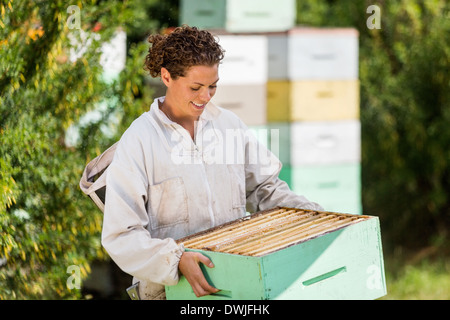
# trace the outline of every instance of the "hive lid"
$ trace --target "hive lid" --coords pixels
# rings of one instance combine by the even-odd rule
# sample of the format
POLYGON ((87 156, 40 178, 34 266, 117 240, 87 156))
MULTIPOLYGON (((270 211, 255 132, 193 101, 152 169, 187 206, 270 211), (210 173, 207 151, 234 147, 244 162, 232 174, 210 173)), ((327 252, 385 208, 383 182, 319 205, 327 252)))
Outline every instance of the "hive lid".
POLYGON ((288 33, 291 35, 300 35, 323 36, 352 36, 359 37, 359 32, 357 29, 350 27, 337 28, 333 27, 334 28, 326 27, 315 27, 303 26, 299 26, 289 30, 288 33))
POLYGON ((347 214, 281 207, 259 212, 251 215, 180 239, 177 243, 183 243, 184 247, 190 249, 197 249, 249 256, 261 256, 314 238, 371 218, 370 216, 347 214))

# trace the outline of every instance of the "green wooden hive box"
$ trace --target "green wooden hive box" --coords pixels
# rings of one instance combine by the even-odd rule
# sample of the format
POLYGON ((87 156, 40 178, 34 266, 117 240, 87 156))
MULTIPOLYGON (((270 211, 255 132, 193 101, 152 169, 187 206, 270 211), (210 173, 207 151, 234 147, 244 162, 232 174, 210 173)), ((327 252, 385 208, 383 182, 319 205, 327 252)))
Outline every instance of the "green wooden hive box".
POLYGON ((180 0, 180 12, 179 17, 181 24, 186 24, 190 26, 195 26, 201 29, 221 29, 225 28, 226 12, 226 0, 180 0))
POLYGON ((221 290, 216 294, 197 298, 183 275, 176 286, 166 286, 166 297, 173 300, 202 299, 220 300, 224 299, 241 300, 294 299, 376 299, 386 294, 386 289, 379 221, 378 217, 285 208, 273 208, 190 236, 179 240, 185 247, 187 251, 198 251, 210 258, 216 266, 212 269, 201 266, 206 278, 212 285, 221 290))

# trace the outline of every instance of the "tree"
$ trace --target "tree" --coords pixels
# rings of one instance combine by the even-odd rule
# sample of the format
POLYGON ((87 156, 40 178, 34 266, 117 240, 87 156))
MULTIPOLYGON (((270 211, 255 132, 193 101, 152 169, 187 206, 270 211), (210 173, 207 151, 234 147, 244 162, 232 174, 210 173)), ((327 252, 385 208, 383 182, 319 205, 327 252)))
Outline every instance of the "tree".
POLYGON ((392 241, 407 246, 442 245, 448 236, 447 231, 450 224, 450 206, 448 199, 450 188, 450 174, 448 163, 450 156, 449 141, 450 137, 448 105, 450 105, 449 92, 450 76, 448 72, 450 51, 449 40, 445 35, 449 33, 448 2, 442 1, 401 1, 396 3, 387 2, 382 11, 387 12, 387 19, 382 17, 383 30, 372 34, 367 44, 367 54, 371 54, 361 72, 366 82, 363 93, 367 96, 363 101, 366 141, 363 147, 366 164, 365 179, 368 190, 366 197, 366 204, 381 214, 392 241))
MULTIPOLYGON (((109 42, 120 26, 125 31, 136 34, 133 23, 143 27, 148 17, 142 13, 142 4, 124 1, 80 1, 71 6, 64 1, 47 1, 9 0, 1 3, 0 8, 0 204, 0 299, 49 298, 80 298, 77 277, 84 279, 89 272, 89 261, 106 256, 100 245, 102 215, 92 202, 80 192, 78 185, 85 164, 118 139, 121 133, 137 115, 148 109, 153 91, 144 83, 143 63, 147 48, 145 41, 128 42, 126 66, 119 75, 105 79, 104 69, 100 62, 102 45, 109 42), (76 128, 80 138, 68 144, 68 128, 76 128), (83 116, 92 111, 97 112, 98 117, 79 123, 83 116), (73 53, 82 48, 86 50, 75 59, 73 53), (117 123, 109 131, 103 129, 112 123, 117 123)), ((155 24, 149 23, 149 30, 155 24)))

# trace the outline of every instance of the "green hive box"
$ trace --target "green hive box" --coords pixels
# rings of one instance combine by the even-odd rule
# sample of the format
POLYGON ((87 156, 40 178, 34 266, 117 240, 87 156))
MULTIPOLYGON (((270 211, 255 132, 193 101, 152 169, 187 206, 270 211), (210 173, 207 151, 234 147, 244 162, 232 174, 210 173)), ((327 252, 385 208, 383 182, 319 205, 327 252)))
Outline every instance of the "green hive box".
POLYGON ((166 286, 166 297, 173 300, 190 299, 230 300, 305 299, 376 299, 386 294, 386 290, 379 221, 376 217, 284 208, 277 208, 261 212, 180 240, 185 246, 187 251, 198 251, 211 259, 216 266, 212 269, 201 266, 206 278, 212 285, 221 290, 216 294, 197 298, 186 279, 181 275, 178 285, 166 286), (273 218, 285 214, 284 218, 273 218))
POLYGON ((354 214, 362 214, 361 193, 361 164, 356 162, 355 163, 335 164, 295 166, 291 168, 291 189, 298 194, 304 195, 309 200, 319 203, 325 210, 329 211, 342 212, 354 214))
POLYGON ((270 0, 227 0, 226 9, 226 30, 230 32, 244 33, 247 32, 275 32, 286 31, 294 27, 296 18, 296 0, 280 0, 276 1, 270 0))
POLYGON ((225 27, 226 9, 226 0, 182 0, 180 3, 180 24, 186 24, 191 26, 195 26, 201 29, 222 29, 225 27))

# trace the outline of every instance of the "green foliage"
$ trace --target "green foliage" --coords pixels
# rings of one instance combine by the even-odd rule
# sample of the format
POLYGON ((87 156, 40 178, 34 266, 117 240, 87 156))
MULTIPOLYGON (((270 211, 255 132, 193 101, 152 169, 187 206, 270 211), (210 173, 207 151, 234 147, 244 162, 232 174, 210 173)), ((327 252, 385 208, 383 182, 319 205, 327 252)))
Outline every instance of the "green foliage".
POLYGON ((95 258, 105 257, 100 242, 102 214, 88 198, 81 193, 78 184, 85 164, 118 139, 120 133, 137 115, 148 109, 152 91, 143 83, 144 75, 142 65, 147 48, 145 43, 129 43, 126 68, 117 79, 107 82, 103 80, 99 49, 102 43, 108 41, 120 25, 127 31, 133 27, 127 24, 141 7, 127 5, 124 1, 79 1, 75 4, 80 8, 80 29, 68 27, 68 4, 64 1, 8 1, 1 4, 0 11, 0 138, 0 299, 80 298, 80 290, 67 288, 66 281, 71 274, 66 271, 71 264, 78 266, 83 279, 89 274, 89 262, 95 258), (99 107, 103 101, 111 101, 100 118, 79 127, 81 141, 72 147, 65 143, 67 129, 78 122, 83 115, 99 107), (82 30, 90 35, 98 34, 100 38, 95 38, 84 54, 74 62, 70 60, 70 48, 79 48, 70 38, 82 41, 82 30), (112 124, 114 119, 118 124, 113 135, 104 133, 102 126, 112 124))
POLYGON ((361 96, 363 205, 365 213, 380 216, 386 242, 391 248, 395 245, 425 245, 448 237, 447 231, 450 224, 450 174, 448 164, 450 160, 450 131, 449 86, 450 82, 449 65, 450 48, 448 35, 450 30, 449 7, 448 0, 417 0, 387 1, 372 3, 363 0, 355 1, 323 1, 299 1, 298 9, 299 23, 320 26, 353 26, 360 31, 360 70, 361 96), (368 29, 365 21, 372 15, 365 12, 370 4, 377 4, 381 10, 381 29, 368 29))

